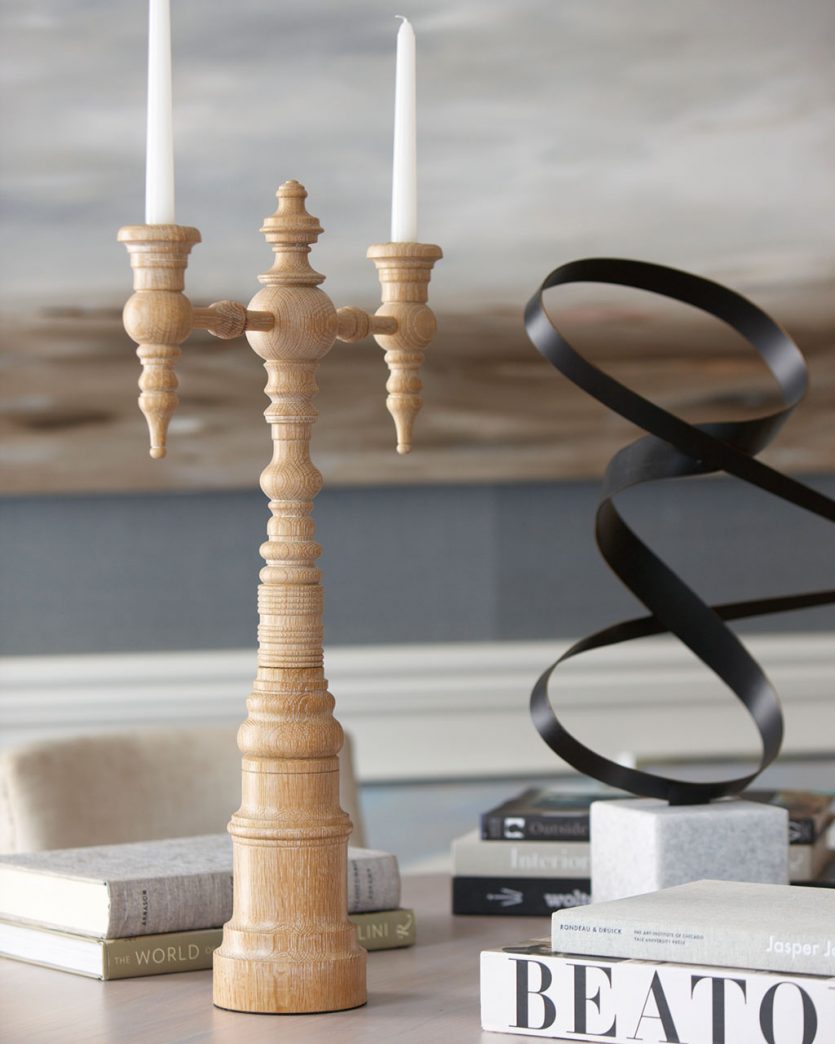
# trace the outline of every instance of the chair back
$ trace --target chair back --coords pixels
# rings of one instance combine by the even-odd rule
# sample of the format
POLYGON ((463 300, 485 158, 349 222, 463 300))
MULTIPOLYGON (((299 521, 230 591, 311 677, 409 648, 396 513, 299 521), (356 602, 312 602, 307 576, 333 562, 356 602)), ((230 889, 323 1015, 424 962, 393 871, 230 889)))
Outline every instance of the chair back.
MULTIPOLYGON (((236 729, 227 725, 164 728, 139 728, 126 732, 95 734, 37 741, 0 753, 0 852, 32 851, 222 832, 240 801, 241 758, 236 743, 236 729)), ((340 802, 354 823, 351 844, 364 847, 365 837, 353 767, 350 739, 347 735, 340 756, 340 802)))

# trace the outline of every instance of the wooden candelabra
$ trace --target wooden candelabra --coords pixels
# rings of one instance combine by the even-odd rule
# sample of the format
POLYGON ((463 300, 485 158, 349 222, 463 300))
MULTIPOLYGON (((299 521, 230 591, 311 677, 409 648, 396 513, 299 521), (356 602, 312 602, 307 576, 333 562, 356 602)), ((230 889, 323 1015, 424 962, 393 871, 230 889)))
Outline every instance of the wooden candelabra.
POLYGON ((166 456, 166 429, 177 404, 174 364, 191 329, 205 329, 224 339, 245 334, 253 350, 264 360, 270 404, 265 412, 273 440, 273 458, 261 475, 261 487, 269 500, 268 539, 259 550, 266 563, 260 574, 257 674, 237 741, 242 754, 242 800, 229 825, 234 851, 234 910, 214 959, 214 1003, 221 1007, 245 1012, 294 1013, 344 1010, 366 1002, 365 954, 347 917, 347 842, 352 823, 339 805, 338 760, 342 737, 323 670, 322 590, 311 507, 323 481, 309 456, 317 367, 336 340, 355 341, 372 334, 384 351, 389 370, 387 407, 395 419, 398 453, 410 451, 412 424, 421 404, 419 368, 435 329, 435 317, 426 304, 432 267, 443 253, 436 245, 392 242, 369 247, 382 287, 382 305, 373 316, 355 307, 337 309, 318 285, 325 279, 311 268, 307 255, 323 229, 305 208, 306 190, 291 180, 278 189, 278 207, 261 228, 276 257, 248 308, 230 300, 195 309, 183 292, 188 253, 201 238, 197 229, 172 225, 128 225, 117 234, 130 253, 135 292, 124 307, 124 324, 142 362, 139 404, 149 424, 152 458, 166 456))

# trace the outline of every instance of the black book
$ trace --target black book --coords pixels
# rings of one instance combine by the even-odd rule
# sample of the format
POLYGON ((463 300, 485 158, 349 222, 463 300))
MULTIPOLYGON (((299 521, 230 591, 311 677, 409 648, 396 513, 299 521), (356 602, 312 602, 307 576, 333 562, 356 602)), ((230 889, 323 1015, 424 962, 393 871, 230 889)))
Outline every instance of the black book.
POLYGON ((590 900, 591 883, 588 878, 570 878, 469 877, 455 876, 452 880, 452 914, 473 915, 547 916, 555 911, 588 904, 590 900))
MULTIPOLYGON (((588 792, 574 792, 548 788, 530 788, 483 814, 480 818, 482 840, 535 840, 588 841, 590 836, 590 805, 593 801, 629 798, 630 794, 610 789, 588 792)), ((835 800, 831 793, 795 790, 752 790, 741 793, 740 798, 774 805, 788 809, 790 845, 813 845, 832 823, 835 812, 835 800)))
POLYGON ((587 792, 575 792, 546 788, 530 788, 483 814, 480 818, 482 840, 531 840, 588 841, 590 836, 590 804, 597 800, 630 797, 624 792, 613 790, 602 790, 587 792))
POLYGON ((752 790, 743 792, 739 797, 786 808, 789 813, 789 842, 793 845, 810 845, 815 843, 827 830, 835 815, 835 797, 829 792, 794 790, 752 790))

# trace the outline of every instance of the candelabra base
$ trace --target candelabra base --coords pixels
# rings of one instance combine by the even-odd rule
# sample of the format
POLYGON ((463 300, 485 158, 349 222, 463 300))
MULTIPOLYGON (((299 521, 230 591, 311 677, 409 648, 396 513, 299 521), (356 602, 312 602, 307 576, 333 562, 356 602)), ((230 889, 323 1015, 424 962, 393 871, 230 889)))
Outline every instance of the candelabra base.
POLYGON ((294 954, 282 953, 274 959, 258 959, 224 955, 222 949, 215 952, 213 960, 213 1001, 216 1007, 239 1012, 270 1014, 305 1014, 332 1012, 360 1007, 367 1002, 366 979, 366 951, 359 949, 345 954, 329 955, 315 959, 297 959, 294 954))

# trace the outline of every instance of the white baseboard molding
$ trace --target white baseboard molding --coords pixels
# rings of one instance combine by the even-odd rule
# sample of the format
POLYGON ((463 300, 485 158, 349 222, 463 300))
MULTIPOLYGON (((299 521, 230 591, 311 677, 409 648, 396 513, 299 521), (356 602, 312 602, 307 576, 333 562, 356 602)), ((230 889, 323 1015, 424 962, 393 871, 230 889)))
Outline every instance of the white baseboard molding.
MULTIPOLYGON (((535 732, 527 711, 529 692, 538 675, 568 647, 569 641, 340 647, 329 650, 325 663, 339 719, 354 736, 358 774, 362 782, 483 778, 547 774, 563 768, 535 732)), ((12 658, 0 659, 0 741, 5 745, 56 735, 149 725, 240 722, 254 669, 253 651, 227 651, 12 658)), ((613 757, 625 752, 640 757, 752 756, 759 753, 756 731, 738 701, 691 655, 670 639, 650 639, 578 658, 557 671, 552 683, 552 702, 568 728, 598 751, 613 757)), ((835 750, 835 642, 826 634, 749 636, 745 641, 780 693, 786 720, 785 753, 826 753, 835 750)))

